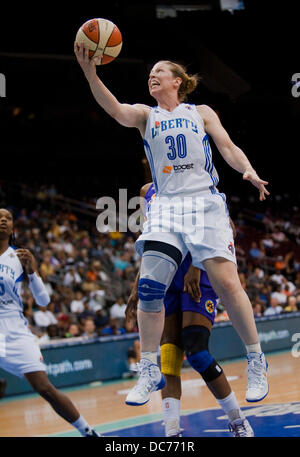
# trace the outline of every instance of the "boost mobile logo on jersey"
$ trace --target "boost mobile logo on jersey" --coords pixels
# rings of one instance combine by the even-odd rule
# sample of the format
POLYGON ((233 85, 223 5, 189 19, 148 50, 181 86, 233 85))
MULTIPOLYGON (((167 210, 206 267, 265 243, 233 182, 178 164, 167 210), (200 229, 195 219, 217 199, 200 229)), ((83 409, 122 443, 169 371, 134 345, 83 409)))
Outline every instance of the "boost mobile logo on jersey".
POLYGON ((192 162, 191 164, 187 164, 168 166, 164 166, 162 171, 166 174, 171 174, 173 170, 176 173, 181 173, 187 170, 193 169, 194 164, 192 162))
POLYGON ((233 242, 230 242, 228 246, 228 248, 233 255, 234 253, 234 246, 233 242))

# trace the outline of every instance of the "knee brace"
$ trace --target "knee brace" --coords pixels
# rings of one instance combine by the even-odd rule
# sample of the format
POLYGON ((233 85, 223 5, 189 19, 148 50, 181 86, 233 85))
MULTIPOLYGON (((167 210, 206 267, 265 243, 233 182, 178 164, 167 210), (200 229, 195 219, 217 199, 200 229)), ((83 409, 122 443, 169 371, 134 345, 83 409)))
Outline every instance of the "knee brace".
POLYGON ((194 325, 196 326, 188 326, 182 330, 182 342, 188 361, 195 370, 200 373, 206 383, 213 381, 221 375, 223 371, 222 369, 208 351, 208 344, 210 332, 205 326, 194 325))
POLYGON ((166 253, 156 251, 148 250, 143 253, 140 273, 140 277, 138 285, 138 295, 139 299, 138 308, 145 312, 160 312, 164 306, 163 300, 167 289, 168 289, 177 270, 178 266, 175 260, 166 253))
POLYGON ((161 346, 160 361, 161 359, 161 372, 166 375, 175 376, 180 377, 182 364, 184 357, 184 351, 176 345, 168 343, 166 343, 161 346))

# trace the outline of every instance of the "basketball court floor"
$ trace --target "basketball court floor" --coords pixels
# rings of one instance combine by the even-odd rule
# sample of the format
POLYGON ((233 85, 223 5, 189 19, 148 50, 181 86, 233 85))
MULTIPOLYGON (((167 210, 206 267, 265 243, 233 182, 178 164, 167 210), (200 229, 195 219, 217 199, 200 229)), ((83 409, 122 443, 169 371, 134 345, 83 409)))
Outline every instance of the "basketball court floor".
MULTIPOLYGON (((247 378, 245 358, 224 362, 220 362, 243 410, 249 421, 257 437, 300 437, 300 357, 294 357, 290 350, 266 354, 269 365, 268 376, 270 391, 265 399, 257 403, 249 403, 244 400, 247 378)), ((84 385, 61 390, 69 396, 86 419, 101 435, 115 437, 164 437, 161 408, 161 397, 159 392, 152 393, 150 402, 144 406, 134 407, 125 405, 125 396, 136 380, 130 379, 84 385)), ((29 394, 21 396, 5 397, 0 401, 0 437, 73 437, 80 436, 76 430, 57 415, 45 401, 35 394, 29 394)), ((181 423, 183 437, 228 437, 232 435, 228 432, 227 419, 199 375, 191 369, 184 369, 182 373, 182 397, 181 406, 182 412, 181 423)))

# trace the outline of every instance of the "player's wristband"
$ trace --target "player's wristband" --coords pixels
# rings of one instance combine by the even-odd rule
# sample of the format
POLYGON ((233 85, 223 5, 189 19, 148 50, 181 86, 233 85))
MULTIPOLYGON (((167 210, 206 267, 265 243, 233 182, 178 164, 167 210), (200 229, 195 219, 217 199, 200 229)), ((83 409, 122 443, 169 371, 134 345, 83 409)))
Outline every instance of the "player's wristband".
POLYGON ((37 304, 44 307, 48 305, 50 301, 50 298, 43 282, 41 278, 34 272, 33 274, 28 274, 29 282, 29 287, 37 304))

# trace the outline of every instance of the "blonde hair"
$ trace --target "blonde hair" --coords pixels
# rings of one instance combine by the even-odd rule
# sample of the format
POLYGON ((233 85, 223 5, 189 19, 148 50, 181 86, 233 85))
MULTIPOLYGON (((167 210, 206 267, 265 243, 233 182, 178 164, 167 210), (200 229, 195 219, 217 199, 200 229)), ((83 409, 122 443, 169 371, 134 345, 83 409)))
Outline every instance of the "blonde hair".
POLYGON ((187 72, 187 68, 183 65, 178 63, 166 60, 165 60, 159 62, 167 64, 174 77, 178 77, 181 78, 182 82, 178 90, 178 97, 181 102, 186 101, 187 95, 194 91, 197 86, 200 79, 201 79, 198 74, 189 75, 187 72))

